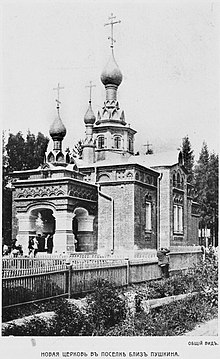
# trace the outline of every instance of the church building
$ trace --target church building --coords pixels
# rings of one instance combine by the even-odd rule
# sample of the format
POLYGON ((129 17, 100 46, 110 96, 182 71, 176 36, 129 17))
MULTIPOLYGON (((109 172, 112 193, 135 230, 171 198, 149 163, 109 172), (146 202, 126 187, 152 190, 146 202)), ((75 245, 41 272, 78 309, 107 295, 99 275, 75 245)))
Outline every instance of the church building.
MULTIPOLYGON (((159 153, 140 155, 134 155, 134 141, 136 132, 126 121, 125 111, 120 106, 117 97, 117 93, 123 77, 115 59, 113 45, 113 37, 111 37, 110 57, 108 62, 101 74, 101 81, 105 89, 105 97, 102 111, 95 115, 92 109, 91 94, 91 87, 88 109, 84 117, 86 136, 83 144, 81 159, 73 158, 70 153, 63 150, 63 141, 66 134, 66 129, 60 117, 59 84, 58 88, 57 115, 50 128, 49 132, 54 146, 45 155, 45 161, 38 169, 19 171, 13 173, 14 181, 13 204, 13 225, 17 242, 22 245, 24 253, 28 253, 29 240, 38 234, 42 236, 39 251, 46 251, 47 244, 45 238, 50 234, 53 240, 52 247, 52 253, 92 252, 105 255, 114 254, 130 255, 142 251, 155 250, 161 247, 186 247, 198 245, 198 232, 199 210, 198 204, 193 200, 193 187, 187 183, 187 175, 181 151, 174 153, 159 153)), ((116 22, 110 16, 110 22, 111 30, 116 22)))

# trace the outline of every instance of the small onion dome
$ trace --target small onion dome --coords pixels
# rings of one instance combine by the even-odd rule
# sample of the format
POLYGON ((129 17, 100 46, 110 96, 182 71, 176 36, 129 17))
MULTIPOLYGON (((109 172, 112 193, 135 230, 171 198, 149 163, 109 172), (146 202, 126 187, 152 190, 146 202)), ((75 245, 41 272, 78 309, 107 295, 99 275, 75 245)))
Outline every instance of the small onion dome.
POLYGON ((101 75, 101 80, 104 85, 108 85, 112 84, 118 86, 121 84, 122 80, 122 74, 115 60, 113 52, 106 66, 101 75))
POLYGON ((94 124, 96 120, 96 118, 92 109, 91 105, 91 101, 89 101, 89 106, 87 111, 84 117, 84 123, 87 124, 94 124))
POLYGON ((49 133, 52 138, 53 139, 57 140, 61 140, 65 137, 66 133, 66 129, 58 113, 58 117, 54 120, 50 128, 49 133))

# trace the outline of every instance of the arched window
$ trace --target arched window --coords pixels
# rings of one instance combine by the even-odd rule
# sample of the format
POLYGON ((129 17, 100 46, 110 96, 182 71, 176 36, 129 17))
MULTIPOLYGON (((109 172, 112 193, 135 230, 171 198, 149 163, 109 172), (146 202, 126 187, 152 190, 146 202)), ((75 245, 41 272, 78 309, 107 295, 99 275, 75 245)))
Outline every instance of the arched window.
POLYGON ((119 149, 121 148, 121 137, 119 136, 115 136, 114 139, 114 148, 119 149))
POLYGON ((68 153, 66 155, 66 163, 70 163, 70 157, 68 153))
POLYGON ((104 174, 100 175, 100 176, 98 180, 100 182, 106 182, 110 180, 109 176, 107 174, 104 174))
POLYGON ((177 187, 180 188, 181 186, 180 174, 178 172, 177 174, 177 187))
POLYGON ((176 179, 176 175, 174 172, 173 177, 173 187, 176 187, 177 185, 177 184, 176 181, 177 183, 176 179))
POLYGON ((129 152, 133 152, 133 141, 131 137, 129 137, 128 140, 128 150, 129 152))
POLYGON ((99 136, 98 139, 98 149, 103 149, 104 147, 104 136, 99 136))
POLYGON ((152 203, 148 201, 146 201, 145 206, 145 214, 146 218, 145 223, 145 231, 151 231, 152 229, 152 203))
POLYGON ((173 216, 174 224, 174 233, 183 233, 183 207, 180 205, 174 204, 174 218, 173 216))
POLYGON ((63 162, 64 158, 64 156, 62 152, 59 152, 56 156, 56 161, 59 162, 63 162))
POLYGON ((51 151, 48 156, 48 162, 54 162, 55 160, 55 159, 54 155, 51 151))
POLYGON ((181 182, 181 187, 183 190, 184 186, 184 177, 182 175, 181 182))

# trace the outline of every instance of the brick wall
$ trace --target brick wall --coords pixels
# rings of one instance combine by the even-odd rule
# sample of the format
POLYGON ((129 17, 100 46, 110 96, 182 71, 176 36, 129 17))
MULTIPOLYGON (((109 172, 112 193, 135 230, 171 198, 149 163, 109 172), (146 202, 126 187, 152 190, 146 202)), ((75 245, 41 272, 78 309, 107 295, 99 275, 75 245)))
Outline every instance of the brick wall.
POLYGON ((171 226, 171 222, 172 214, 170 206, 171 206, 170 195, 171 188, 170 187, 170 170, 168 169, 161 169, 162 174, 163 174, 162 178, 160 182, 160 245, 163 247, 168 247, 170 246, 171 226))
POLYGON ((192 244, 199 245, 199 238, 198 234, 199 222, 199 217, 193 216, 191 218, 191 228, 192 228, 191 232, 190 243, 192 244))
POLYGON ((188 223, 187 230, 187 244, 190 245, 191 239, 193 236, 193 230, 191 224, 192 224, 191 221, 191 201, 189 198, 187 201, 187 225, 188 223))
MULTIPOLYGON (((134 239, 134 184, 130 183, 125 183, 113 185, 111 184, 101 187, 101 191, 106 194, 110 196, 114 199, 114 247, 115 251, 119 251, 123 249, 128 250, 132 250, 134 242, 133 237, 134 239)), ((98 205, 99 221, 98 246, 99 250, 103 250, 105 246, 110 250, 112 247, 112 202, 109 200, 99 195, 99 207, 98 205)))
MULTIPOLYGON (((98 205, 98 221, 99 225, 98 230, 98 252, 102 253, 103 252, 110 252, 113 246, 112 229, 112 202, 108 199, 105 198, 100 195, 99 194, 98 205)), ((105 193, 107 192, 105 187, 105 193)))
POLYGON ((135 184, 134 195, 134 243, 137 249, 156 248, 157 242, 157 220, 156 216, 157 216, 156 190, 139 184, 135 184), (152 227, 151 231, 146 231, 146 196, 150 196, 152 198, 148 201, 151 203, 152 213, 152 227))
POLYGON ((192 201, 190 200, 188 200, 188 229, 187 244, 190 245, 194 244, 198 245, 199 243, 198 231, 199 223, 199 216, 193 215, 192 214, 192 201))
POLYGON ((174 165, 176 166, 172 166, 170 173, 170 224, 171 222, 170 231, 170 245, 173 246, 183 246, 187 245, 188 241, 187 240, 188 236, 189 224, 188 211, 187 190, 186 175, 184 171, 178 166, 180 165, 174 165), (176 196, 183 199, 180 205, 182 206, 183 214, 183 233, 174 233, 174 205, 176 202, 174 203, 174 197, 176 196), (178 185, 174 185, 173 180, 173 174, 176 173, 180 173, 182 180, 183 178, 183 182, 179 188, 178 185))

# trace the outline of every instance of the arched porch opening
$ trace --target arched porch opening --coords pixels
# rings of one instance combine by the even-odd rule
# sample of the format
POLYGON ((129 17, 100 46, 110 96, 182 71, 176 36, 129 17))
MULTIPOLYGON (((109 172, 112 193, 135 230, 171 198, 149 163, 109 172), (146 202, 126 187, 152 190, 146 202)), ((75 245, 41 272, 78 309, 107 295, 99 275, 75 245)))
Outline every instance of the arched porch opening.
POLYGON ((73 233, 75 238, 75 251, 78 252, 90 252, 94 251, 95 247, 94 238, 94 230, 93 228, 94 216, 90 215, 89 214, 87 210, 85 208, 79 207, 74 210, 72 224, 73 233))
POLYGON ((52 210, 48 208, 39 208, 31 210, 29 218, 32 229, 32 235, 37 236, 38 244, 39 242, 38 248, 38 252, 43 253, 41 252, 53 253, 54 242, 53 238, 55 231, 56 225, 56 221, 52 210))
POLYGON ((36 204, 35 206, 31 206, 27 212, 17 213, 18 225, 17 246, 19 243, 22 247, 24 255, 30 254, 30 249, 33 244, 33 240, 37 235, 38 245, 38 252, 53 252, 53 236, 55 232, 56 224, 54 213, 54 209, 52 206, 40 204, 36 204))

